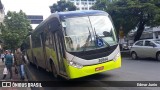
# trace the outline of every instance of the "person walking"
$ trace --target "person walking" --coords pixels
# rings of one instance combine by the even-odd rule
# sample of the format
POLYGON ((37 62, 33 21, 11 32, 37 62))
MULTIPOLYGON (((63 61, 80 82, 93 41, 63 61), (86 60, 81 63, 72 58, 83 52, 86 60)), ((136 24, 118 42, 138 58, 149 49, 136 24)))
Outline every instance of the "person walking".
POLYGON ((15 60, 15 66, 19 67, 18 68, 19 73, 22 81, 23 80, 25 79, 24 74, 25 74, 24 69, 24 64, 23 55, 20 49, 18 48, 16 51, 15 56, 14 54, 15 60))
POLYGON ((1 55, 2 62, 4 63, 5 54, 3 52, 1 55))
MULTIPOLYGON (((13 56, 11 55, 11 51, 10 50, 6 50, 5 60, 5 64, 7 68, 8 72, 9 70, 10 76, 11 81, 12 79, 12 72, 13 60, 13 56)), ((5 79, 7 75, 8 74, 4 74, 3 79, 5 79)))

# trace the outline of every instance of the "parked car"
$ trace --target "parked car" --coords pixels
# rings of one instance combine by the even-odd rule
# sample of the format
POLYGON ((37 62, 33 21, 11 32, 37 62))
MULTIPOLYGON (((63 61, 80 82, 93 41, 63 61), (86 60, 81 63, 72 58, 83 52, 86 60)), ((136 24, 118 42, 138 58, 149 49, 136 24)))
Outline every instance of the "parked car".
POLYGON ((131 48, 130 51, 130 53, 132 57, 132 59, 142 58, 146 58, 150 57, 151 58, 155 58, 160 61, 160 39, 146 39, 144 40, 140 40, 135 42, 131 48))

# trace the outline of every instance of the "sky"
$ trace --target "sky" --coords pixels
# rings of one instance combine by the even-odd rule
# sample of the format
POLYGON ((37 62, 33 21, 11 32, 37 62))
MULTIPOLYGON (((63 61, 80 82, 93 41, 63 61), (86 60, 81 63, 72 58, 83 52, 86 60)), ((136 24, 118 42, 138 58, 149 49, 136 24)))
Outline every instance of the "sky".
MULTIPOLYGON (((27 14, 25 15, 43 15, 43 19, 46 19, 51 13, 49 7, 50 6, 54 4, 52 3, 55 3, 59 0, 1 0, 1 1, 4 6, 5 13, 6 15, 8 11, 14 11, 19 12, 21 10, 27 14)), ((34 28, 38 25, 32 25, 33 29, 34 28)))
POLYGON ((9 9, 9 11, 14 11, 19 12, 17 11, 23 10, 23 12, 24 12, 28 15, 43 15, 44 19, 48 17, 51 13, 50 12, 49 6, 54 5, 52 4, 57 2, 57 0, 1 0, 1 1, 4 6, 5 10, 5 15, 9 9))

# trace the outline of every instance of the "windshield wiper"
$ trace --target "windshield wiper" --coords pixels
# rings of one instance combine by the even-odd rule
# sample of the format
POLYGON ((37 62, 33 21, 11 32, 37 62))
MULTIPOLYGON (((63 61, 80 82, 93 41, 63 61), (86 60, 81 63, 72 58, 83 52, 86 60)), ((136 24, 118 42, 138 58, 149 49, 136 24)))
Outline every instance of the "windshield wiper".
POLYGON ((96 37, 96 41, 98 37, 99 40, 99 38, 109 47, 110 47, 109 43, 102 39, 102 37, 100 37, 96 32, 94 27, 94 33, 96 37))
POLYGON ((88 46, 89 38, 90 40, 90 37, 92 42, 91 33, 89 27, 88 28, 89 34, 87 39, 84 45, 83 53, 85 51, 87 46, 88 46))

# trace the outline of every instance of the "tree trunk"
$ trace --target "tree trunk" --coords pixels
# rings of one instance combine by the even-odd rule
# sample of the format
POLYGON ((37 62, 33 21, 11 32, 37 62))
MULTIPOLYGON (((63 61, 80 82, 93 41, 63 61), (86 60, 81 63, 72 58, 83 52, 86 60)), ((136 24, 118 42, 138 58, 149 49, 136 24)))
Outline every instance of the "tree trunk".
POLYGON ((134 41, 135 42, 140 39, 141 36, 143 32, 145 27, 144 28, 145 22, 146 21, 140 21, 139 26, 138 24, 138 29, 135 36, 134 41))

